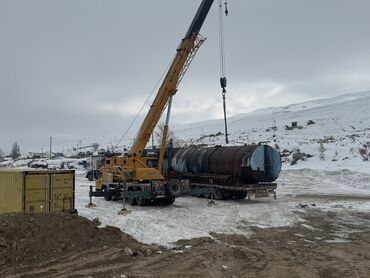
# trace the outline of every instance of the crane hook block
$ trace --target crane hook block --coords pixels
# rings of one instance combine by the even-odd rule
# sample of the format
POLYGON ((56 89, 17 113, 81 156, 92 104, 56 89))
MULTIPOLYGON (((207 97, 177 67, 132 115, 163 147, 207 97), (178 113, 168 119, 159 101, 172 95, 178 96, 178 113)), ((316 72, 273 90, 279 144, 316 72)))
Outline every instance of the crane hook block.
POLYGON ((225 6, 225 15, 228 16, 229 11, 228 8, 227 4, 228 5, 227 1, 226 0, 224 4, 225 6))
POLYGON ((226 77, 221 77, 220 80, 221 89, 222 87, 223 89, 226 88, 227 84, 227 80, 226 77))

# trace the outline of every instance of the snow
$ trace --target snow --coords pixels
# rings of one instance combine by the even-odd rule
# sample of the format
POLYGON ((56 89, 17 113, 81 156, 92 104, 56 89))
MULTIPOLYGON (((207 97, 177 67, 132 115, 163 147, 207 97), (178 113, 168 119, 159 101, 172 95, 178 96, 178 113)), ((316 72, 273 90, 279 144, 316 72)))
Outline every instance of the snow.
POLYGON ((333 172, 304 169, 283 171, 278 181, 278 200, 266 199, 267 198, 236 201, 216 201, 215 205, 209 206, 206 199, 191 197, 177 198, 173 206, 163 207, 150 207, 126 206, 132 212, 124 216, 118 214, 123 204, 118 201, 108 202, 101 198, 94 198, 93 202, 98 206, 91 208, 86 207, 89 201, 88 194, 89 186, 94 184, 85 179, 82 175, 78 175, 76 181, 76 204, 79 214, 90 219, 99 218, 102 224, 115 226, 142 242, 150 244, 170 245, 178 240, 209 236, 213 233, 251 235, 251 226, 263 228, 290 226, 298 222, 304 222, 296 212, 305 212, 297 205, 300 203, 315 204, 315 208, 326 211, 353 211, 370 212, 370 175, 361 174, 349 171, 337 171, 333 172))
POLYGON ((31 165, 45 166, 49 169, 69 169, 68 166, 76 171, 76 173, 81 174, 85 173, 85 168, 81 164, 85 159, 77 158, 79 159, 73 158, 60 158, 58 159, 25 159, 11 160, 0 162, 0 168, 20 168, 25 169, 32 168, 31 165), (64 168, 61 166, 64 165, 64 168))
MULTIPOLYGON (((290 165, 289 161, 283 164, 283 169, 297 169, 306 168, 324 170, 348 169, 356 172, 370 173, 370 162, 366 161, 370 155, 370 92, 365 92, 318 100, 280 107, 266 108, 249 113, 236 115, 228 119, 229 138, 232 145, 236 145, 266 142, 272 146, 277 147, 282 151, 286 149, 290 151, 298 149, 302 152, 315 156, 304 161, 300 161, 295 165, 290 165), (285 130, 285 125, 291 126, 291 122, 298 122, 298 126, 302 126, 302 129, 285 130), (307 124, 309 120, 315 121, 311 126, 307 124), (364 156, 359 152, 362 148, 364 156), (320 141, 324 143, 321 148, 320 141)), ((174 125, 173 129, 176 136, 189 144, 198 144, 217 145, 224 144, 224 135, 214 136, 224 131, 222 118, 219 120, 206 121, 188 125, 174 125)))
POLYGON ((365 173, 352 172, 348 170, 330 171, 320 171, 309 169, 302 169, 298 170, 290 170, 282 171, 278 180, 279 187, 278 188, 278 194, 281 196, 290 196, 309 195, 326 196, 324 195, 333 196, 344 196, 359 197, 370 196, 370 175, 364 174, 365 173))
POLYGON ((286 211, 286 205, 282 202, 269 199, 262 199, 250 201, 245 200, 239 201, 217 201, 215 205, 208 206, 208 200, 194 197, 187 197, 177 198, 174 205, 166 207, 149 207, 127 206, 132 212, 124 216, 118 215, 118 211, 122 208, 122 203, 117 201, 107 202, 102 199, 95 198, 93 201, 98 206, 91 208, 86 208, 86 204, 89 202, 88 195, 88 191, 90 183, 84 180, 83 177, 78 177, 76 183, 77 207, 79 214, 90 219, 98 218, 105 225, 109 225, 118 227, 123 231, 131 235, 140 241, 149 244, 153 243, 162 245, 166 245, 181 239, 190 239, 196 237, 210 236, 210 233, 241 234, 248 235, 251 233, 250 226, 269 227, 278 227, 290 225, 294 223, 298 217, 292 212, 286 211))

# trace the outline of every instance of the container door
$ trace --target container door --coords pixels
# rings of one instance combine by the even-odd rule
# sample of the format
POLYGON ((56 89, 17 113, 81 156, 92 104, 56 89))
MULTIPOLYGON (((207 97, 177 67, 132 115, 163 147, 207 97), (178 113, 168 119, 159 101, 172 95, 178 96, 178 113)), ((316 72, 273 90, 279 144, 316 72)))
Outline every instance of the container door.
POLYGON ((24 190, 23 183, 23 172, 19 171, 20 172, 2 170, 4 171, 0 171, 0 214, 5 213, 18 212, 23 211, 23 188, 24 190))
POLYGON ((69 212, 74 210, 74 173, 50 173, 51 181, 51 205, 50 212, 69 212))
POLYGON ((37 174, 27 173, 25 179, 25 212, 49 212, 49 175, 40 173, 37 174))

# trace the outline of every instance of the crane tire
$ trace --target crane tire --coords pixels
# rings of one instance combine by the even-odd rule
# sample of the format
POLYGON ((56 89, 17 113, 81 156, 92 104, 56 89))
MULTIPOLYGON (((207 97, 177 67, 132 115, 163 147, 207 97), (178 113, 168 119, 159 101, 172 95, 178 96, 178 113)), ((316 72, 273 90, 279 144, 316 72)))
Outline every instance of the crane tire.
POLYGON ((178 183, 177 182, 173 183, 170 183, 168 187, 168 190, 171 195, 171 196, 176 197, 180 196, 182 192, 181 187, 182 186, 178 183))

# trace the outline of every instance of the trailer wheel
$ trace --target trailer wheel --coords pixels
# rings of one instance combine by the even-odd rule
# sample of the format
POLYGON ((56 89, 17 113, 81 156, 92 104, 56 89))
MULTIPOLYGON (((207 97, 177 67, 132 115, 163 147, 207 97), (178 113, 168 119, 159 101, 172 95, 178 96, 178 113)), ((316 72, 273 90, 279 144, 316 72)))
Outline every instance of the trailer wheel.
POLYGON ((138 199, 137 197, 137 205, 142 206, 144 206, 146 203, 145 199, 143 197, 139 197, 138 199))
POLYGON ((137 205, 137 199, 135 198, 129 198, 128 201, 131 206, 133 206, 137 205))
POLYGON ((232 192, 231 192, 228 190, 222 190, 223 195, 223 199, 226 200, 230 199, 232 196, 232 192))
POLYGON ((236 200, 245 199, 247 197, 247 193, 243 192, 235 192, 234 195, 236 200))
MULTIPOLYGON (((104 196, 104 199, 107 201, 111 201, 112 199, 112 197, 110 196, 104 196)), ((103 188, 104 193, 105 192, 109 192, 109 190, 105 185, 103 188)))
POLYGON ((214 188, 214 194, 213 192, 214 196, 214 199, 219 200, 223 200, 224 198, 224 196, 222 190, 218 188, 214 188))

